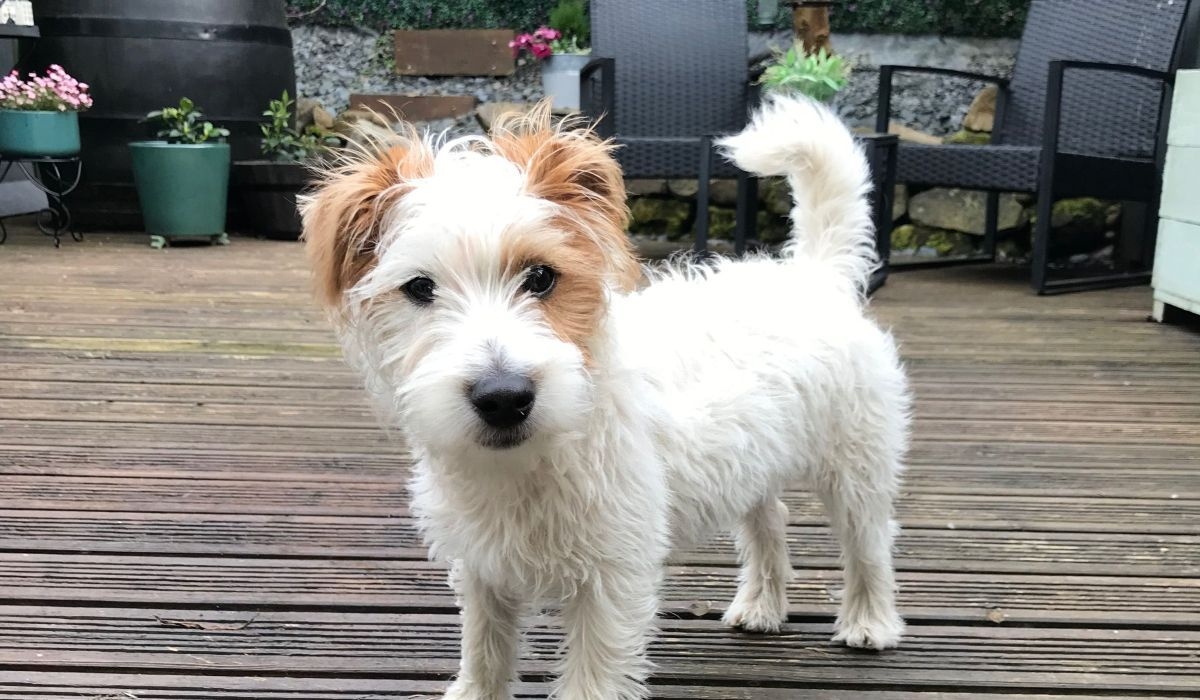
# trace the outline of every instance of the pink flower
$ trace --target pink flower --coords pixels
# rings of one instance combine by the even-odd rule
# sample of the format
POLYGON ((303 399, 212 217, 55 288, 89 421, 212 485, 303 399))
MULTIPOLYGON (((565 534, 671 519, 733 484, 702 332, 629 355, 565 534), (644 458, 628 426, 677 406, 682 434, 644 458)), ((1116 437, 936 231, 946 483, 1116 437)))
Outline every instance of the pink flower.
POLYGON ((552 55, 553 51, 549 45, 543 43, 539 43, 531 46, 530 50, 537 59, 545 59, 552 55))
POLYGON ((509 42, 509 46, 513 53, 514 58, 517 58, 522 50, 530 48, 534 42, 533 37, 529 34, 522 34, 515 37, 514 40, 509 42))
POLYGON ((533 34, 534 38, 549 42, 557 40, 561 38, 561 32, 555 29, 545 26, 541 26, 533 34))

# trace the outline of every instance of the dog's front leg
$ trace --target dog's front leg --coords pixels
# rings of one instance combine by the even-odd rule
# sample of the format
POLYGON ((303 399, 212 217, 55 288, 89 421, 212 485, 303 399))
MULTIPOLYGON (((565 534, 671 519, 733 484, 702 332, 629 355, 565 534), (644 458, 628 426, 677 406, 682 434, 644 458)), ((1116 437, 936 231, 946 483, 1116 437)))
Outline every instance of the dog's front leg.
POLYGON ((518 643, 520 606, 518 602, 500 592, 469 571, 458 571, 455 587, 459 593, 462 624, 461 661, 459 675, 444 696, 448 700, 507 700, 511 698, 509 684, 514 675, 518 643))
POLYGON ((599 574, 580 585, 578 592, 563 608, 567 650, 554 696, 557 700, 641 700, 649 696, 644 683, 651 665, 646 658, 646 646, 653 631, 656 612, 658 573, 648 571, 633 575, 623 572, 607 576, 599 574))

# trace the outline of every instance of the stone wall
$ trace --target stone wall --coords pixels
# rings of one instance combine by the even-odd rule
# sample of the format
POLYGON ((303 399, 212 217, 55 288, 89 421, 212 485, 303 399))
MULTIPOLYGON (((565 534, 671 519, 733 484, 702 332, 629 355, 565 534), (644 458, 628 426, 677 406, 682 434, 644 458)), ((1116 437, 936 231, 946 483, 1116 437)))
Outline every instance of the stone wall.
MULTIPOLYGON (((350 93, 377 93, 471 95, 481 102, 533 102, 542 96, 537 66, 528 66, 505 78, 468 77, 435 78, 395 76, 391 70, 389 36, 368 30, 301 25, 293 30, 299 96, 317 99, 328 110, 335 113, 347 107, 350 93)), ((866 126, 873 123, 877 90, 877 66, 884 63, 936 65, 1001 75, 1009 73, 1016 48, 1016 41, 888 35, 837 34, 833 38, 834 50, 849 58, 854 70, 850 86, 837 98, 838 109, 852 124, 866 126)), ((904 124, 939 136, 956 130, 979 84, 943 77, 904 78, 896 82, 893 114, 904 124)), ((748 56, 772 47, 786 47, 791 33, 752 34, 748 56)))

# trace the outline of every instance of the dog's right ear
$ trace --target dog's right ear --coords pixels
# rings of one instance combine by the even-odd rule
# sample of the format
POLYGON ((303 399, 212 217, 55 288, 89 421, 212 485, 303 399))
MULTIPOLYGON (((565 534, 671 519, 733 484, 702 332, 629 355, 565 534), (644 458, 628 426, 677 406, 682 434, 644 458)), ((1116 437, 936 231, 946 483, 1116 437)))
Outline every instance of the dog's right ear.
POLYGON ((385 215, 411 187, 411 182, 432 173, 433 156, 428 146, 413 133, 386 144, 376 143, 355 147, 337 163, 319 177, 315 189, 300 201, 305 247, 313 271, 318 297, 325 306, 334 310, 343 309, 345 292, 356 284, 377 262, 377 248, 385 215))

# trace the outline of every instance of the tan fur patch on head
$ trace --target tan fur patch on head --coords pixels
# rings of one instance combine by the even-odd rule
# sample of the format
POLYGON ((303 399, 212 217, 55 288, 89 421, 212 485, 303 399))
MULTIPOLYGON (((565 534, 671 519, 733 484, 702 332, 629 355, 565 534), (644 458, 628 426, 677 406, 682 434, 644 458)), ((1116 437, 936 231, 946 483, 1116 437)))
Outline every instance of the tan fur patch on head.
MULTIPOLYGON (((545 264, 558 274, 554 290, 539 302, 539 306, 548 324, 558 337, 577 346, 587 362, 591 360, 587 342, 597 329, 605 311, 606 277, 604 273, 605 263, 599 248, 559 242, 556 236, 549 237, 532 234, 506 239, 502 252, 502 268, 506 277, 523 276, 530 267, 545 264)), ((575 222, 560 219, 549 223, 557 230, 568 231, 575 222)))
POLYGON ((605 310, 605 292, 607 285, 626 292, 636 287, 642 273, 626 232, 629 216, 622 173, 612 156, 613 144, 600 141, 590 130, 573 128, 573 124, 552 124, 549 102, 543 102, 527 114, 501 118, 494 128, 492 139, 495 152, 518 165, 526 174, 528 194, 562 206, 562 214, 547 224, 568 236, 550 249, 543 242, 524 239, 512 240, 504 253, 505 269, 517 274, 532 264, 547 264, 559 273, 556 289, 542 303, 546 319, 558 336, 582 348, 586 356, 586 340, 596 331, 605 310))
POLYGON ((352 150, 331 169, 321 174, 316 188, 301 206, 305 247, 313 270, 318 297, 328 307, 337 309, 342 307, 344 292, 355 284, 373 267, 377 260, 375 249, 381 232, 382 217, 410 189, 409 182, 431 175, 434 156, 412 129, 388 143, 368 142, 352 150))

